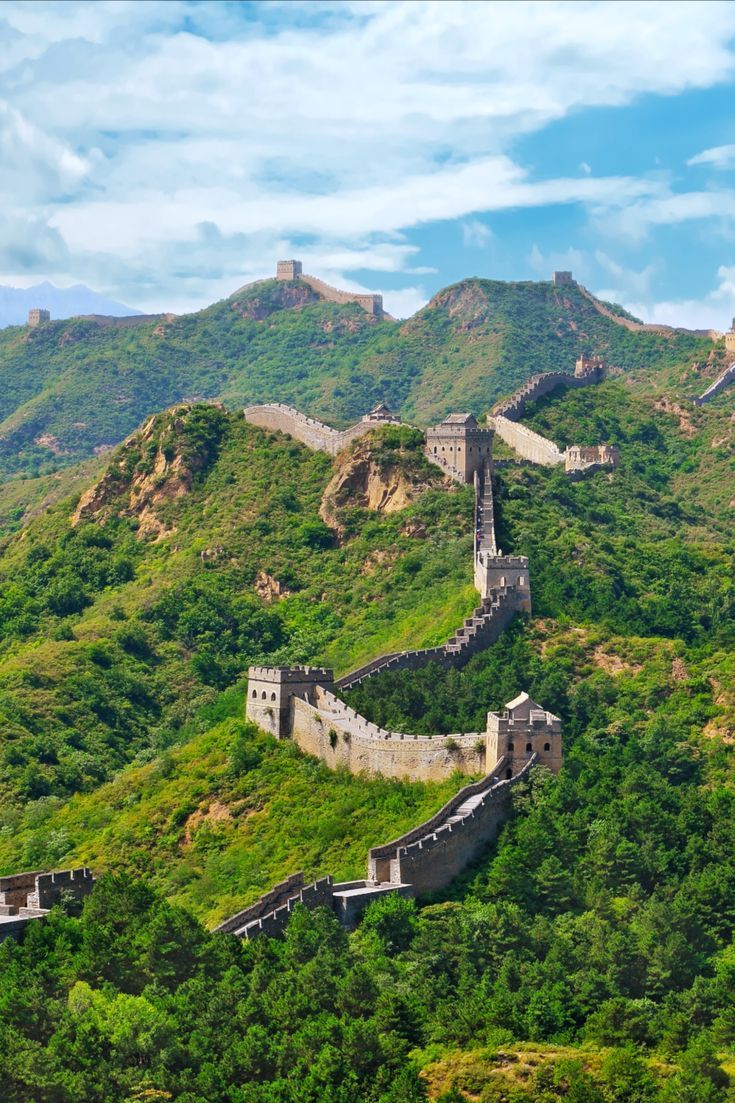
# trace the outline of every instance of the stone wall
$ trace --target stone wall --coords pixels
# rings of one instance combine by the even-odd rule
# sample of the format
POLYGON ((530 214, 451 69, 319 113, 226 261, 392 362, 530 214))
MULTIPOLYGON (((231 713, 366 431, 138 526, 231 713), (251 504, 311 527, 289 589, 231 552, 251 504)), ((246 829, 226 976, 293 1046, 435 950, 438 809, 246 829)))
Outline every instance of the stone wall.
POLYGON ((306 274, 301 274, 300 279, 328 301, 340 304, 347 304, 354 303, 358 305, 369 314, 380 317, 383 313, 383 299, 381 294, 373 293, 356 293, 337 289, 317 278, 306 274))
POLYGON ((384 417, 373 418, 368 414, 359 422, 344 430, 337 430, 316 419, 308 417, 292 407, 282 403, 270 403, 245 408, 244 415, 247 422, 267 430, 280 432, 287 434, 314 450, 322 451, 334 456, 356 440, 382 425, 399 422, 398 418, 389 419, 384 417))
POLYGON ((232 916, 216 927, 215 931, 225 933, 234 933, 268 913, 276 910, 281 907, 290 899, 297 895, 304 886, 304 876, 301 871, 290 876, 263 895, 253 904, 232 916))
POLYGON ((496 835, 499 827, 509 816, 512 809, 511 796, 513 788, 526 777, 535 760, 531 759, 515 777, 505 781, 485 780, 485 788, 466 797, 451 815, 437 827, 432 827, 419 839, 405 843, 399 840, 394 855, 390 859, 390 879, 396 883, 410 884, 416 896, 424 896, 444 889, 474 860, 496 835))
POLYGON ((517 613, 528 608, 530 598, 525 589, 528 585, 527 572, 523 592, 511 583, 489 592, 483 602, 443 646, 384 654, 343 676, 334 683, 340 689, 348 689, 377 674, 397 670, 418 670, 434 661, 443 666, 461 667, 473 655, 496 641, 517 613))
POLYGON ((480 732, 431 736, 418 736, 387 731, 368 721, 328 691, 319 691, 315 705, 298 697, 293 700, 292 737, 303 752, 318 757, 332 769, 345 768, 354 774, 373 773, 390 778, 429 781, 443 780, 455 772, 473 775, 485 768, 485 733, 480 732))
POLYGON ((564 455, 558 448, 556 444, 523 425, 510 420, 503 415, 493 414, 492 419, 496 434, 520 455, 534 463, 545 466, 554 466, 565 463, 564 455))
POLYGON ((735 362, 728 366, 706 390, 698 397, 692 400, 695 406, 701 406, 712 400, 716 395, 731 383, 735 381, 735 362))

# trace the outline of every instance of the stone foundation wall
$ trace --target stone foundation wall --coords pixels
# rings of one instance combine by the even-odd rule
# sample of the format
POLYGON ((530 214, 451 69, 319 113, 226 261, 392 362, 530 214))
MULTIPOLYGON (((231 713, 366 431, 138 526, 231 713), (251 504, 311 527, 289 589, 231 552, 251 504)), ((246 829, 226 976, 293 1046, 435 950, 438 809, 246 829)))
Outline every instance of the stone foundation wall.
POLYGON ((369 722, 331 694, 319 694, 317 706, 300 699, 294 699, 292 738, 303 752, 320 758, 330 769, 345 768, 354 774, 369 773, 399 779, 405 778, 422 781, 441 781, 456 772, 472 775, 484 770, 486 736, 484 732, 428 736, 416 736, 408 734, 388 732, 369 722))

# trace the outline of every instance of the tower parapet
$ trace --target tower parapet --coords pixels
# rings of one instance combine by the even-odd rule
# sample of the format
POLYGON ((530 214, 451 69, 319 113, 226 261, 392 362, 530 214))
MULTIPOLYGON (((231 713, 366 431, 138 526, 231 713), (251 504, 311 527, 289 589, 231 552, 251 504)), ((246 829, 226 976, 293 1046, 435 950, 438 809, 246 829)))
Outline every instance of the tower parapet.
POLYGON ((481 472, 486 461, 491 461, 494 428, 480 428, 474 416, 469 413, 448 415, 439 425, 427 430, 425 454, 430 461, 441 467, 457 481, 466 484, 473 483, 475 472, 481 472))
POLYGON ((259 727, 269 732, 279 739, 288 738, 291 733, 291 722, 292 702, 295 696, 314 704, 317 686, 331 689, 334 683, 333 672, 329 669, 306 666, 288 667, 266 667, 254 666, 249 669, 247 693, 246 718, 259 727))
POLYGON ((561 719, 544 709, 524 692, 507 704, 501 712, 489 712, 487 719, 487 769, 491 770, 494 763, 505 757, 507 778, 518 774, 534 754, 537 762, 555 773, 560 771, 562 763, 561 719))
POLYGON ((724 335, 725 348, 729 352, 735 353, 735 317, 731 327, 724 335))

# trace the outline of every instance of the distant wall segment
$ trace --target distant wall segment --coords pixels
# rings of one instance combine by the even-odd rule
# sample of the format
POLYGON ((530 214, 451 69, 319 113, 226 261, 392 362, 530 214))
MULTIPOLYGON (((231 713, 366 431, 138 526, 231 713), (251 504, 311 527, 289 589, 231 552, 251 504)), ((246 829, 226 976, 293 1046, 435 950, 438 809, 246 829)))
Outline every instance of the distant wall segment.
POLYGON ((286 281, 298 280, 305 283, 325 300, 343 305, 353 303, 359 305, 366 313, 378 317, 383 317, 383 299, 381 294, 375 293, 358 293, 337 289, 316 277, 303 273, 302 261, 292 260, 277 261, 276 279, 286 281))
POLYGON ((314 418, 309 417, 289 405, 282 403, 269 403, 245 408, 244 415, 247 422, 267 430, 287 434, 314 450, 321 451, 334 456, 356 440, 377 428, 387 424, 400 424, 400 419, 391 413, 383 404, 363 417, 361 421, 345 430, 337 430, 314 418))

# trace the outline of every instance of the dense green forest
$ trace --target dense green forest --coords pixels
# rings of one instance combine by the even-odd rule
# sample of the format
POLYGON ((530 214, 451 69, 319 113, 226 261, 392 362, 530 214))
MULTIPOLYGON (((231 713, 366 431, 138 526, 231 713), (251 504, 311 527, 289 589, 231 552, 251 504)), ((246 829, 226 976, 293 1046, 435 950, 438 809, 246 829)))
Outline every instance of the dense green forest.
POLYGON ((384 399, 408 420, 424 425, 459 407, 481 412, 535 371, 570 370, 580 352, 601 352, 614 367, 631 374, 659 372, 674 393, 698 394, 714 376, 725 352, 721 345, 682 332, 665 335, 630 332, 599 313, 576 287, 556 288, 550 283, 511 283, 474 279, 447 288, 404 324, 371 318, 355 305, 339 306, 324 302, 304 284, 267 280, 241 289, 228 298, 197 313, 134 325, 110 326, 79 318, 33 328, 13 327, 0 331, 0 477, 44 476, 110 448, 134 430, 146 416, 176 402, 218 398, 231 408, 266 401, 286 401, 313 415, 341 424, 353 421, 384 399))
MULTIPOLYGON (((534 612, 461 671, 382 675, 350 693, 351 704, 390 728, 429 733, 483 728, 486 714, 524 689, 563 718, 566 766, 557 780, 539 770, 515 797, 515 814, 494 846, 438 900, 374 904, 356 933, 346 936, 329 913, 298 913, 284 940, 246 944, 205 930, 294 870, 361 877, 368 846, 386 841, 438 809, 462 781, 423 785, 337 774, 243 722, 244 675, 249 662, 320 662, 342 672, 384 651, 441 642, 471 609, 472 494, 425 464, 417 432, 385 429, 334 462, 217 406, 187 402, 154 417, 94 470, 38 484, 48 507, 7 525, 0 557, 0 872, 89 862, 103 878, 80 915, 58 912, 0 948, 0 1094, 11 1103, 138 1103, 170 1099, 187 1103, 407 1103, 427 1099, 449 1103, 724 1103, 734 1098, 733 937, 735 923, 732 740, 735 736, 735 547, 732 530, 735 435, 727 393, 700 411, 660 398, 675 386, 698 390, 693 338, 644 338, 649 367, 640 368, 641 337, 615 327, 622 374, 597 387, 548 397, 529 410, 528 422, 563 445, 611 440, 623 450, 620 469, 570 483, 561 471, 511 465, 498 469, 497 528, 502 549, 530 557, 534 612), (401 486, 408 503, 390 514, 367 509, 355 471, 401 486), (350 472, 353 501, 335 501, 330 485, 350 472)), ((404 392, 404 407, 489 402, 498 383, 480 373, 501 307, 509 327, 519 290, 472 280, 401 328, 402 339, 431 350, 438 375, 404 392), (453 376, 440 360, 467 337, 467 361, 453 376)), ((291 312, 266 296, 237 316, 236 298, 216 308, 277 335, 336 308, 313 303, 291 312)), ((552 348, 578 349, 585 337, 525 318, 529 357, 507 371, 554 366, 552 348)), ((523 285, 549 309, 559 307, 547 285, 523 285)), ((366 348, 389 332, 360 319, 366 348)))

